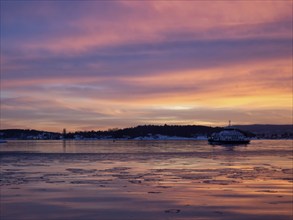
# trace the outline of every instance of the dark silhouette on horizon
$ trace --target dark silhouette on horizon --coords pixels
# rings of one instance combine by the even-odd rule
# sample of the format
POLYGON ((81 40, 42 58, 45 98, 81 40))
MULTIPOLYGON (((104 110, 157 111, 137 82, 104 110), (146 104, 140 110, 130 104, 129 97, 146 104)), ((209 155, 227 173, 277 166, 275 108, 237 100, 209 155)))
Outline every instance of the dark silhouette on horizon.
MULTIPOLYGON (((127 139, 131 139, 139 137, 149 137, 158 135, 169 136, 174 136, 188 138, 193 138, 199 136, 210 136, 212 133, 221 131, 223 127, 212 127, 197 125, 168 125, 142 125, 134 127, 119 129, 110 129, 106 131, 86 131, 66 132, 66 129, 59 133, 26 129, 4 129, 0 130, 0 139, 57 139, 117 139, 122 138, 127 139)), ((293 132, 292 125, 235 125, 234 128, 239 129, 249 137, 263 138, 268 139, 279 139, 284 138, 289 139, 293 139, 293 132)))

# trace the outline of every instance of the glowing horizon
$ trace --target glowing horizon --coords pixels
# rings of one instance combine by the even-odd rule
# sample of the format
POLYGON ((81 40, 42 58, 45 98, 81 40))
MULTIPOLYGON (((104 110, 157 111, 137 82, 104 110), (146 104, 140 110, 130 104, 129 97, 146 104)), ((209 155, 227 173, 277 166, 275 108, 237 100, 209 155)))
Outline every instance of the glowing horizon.
POLYGON ((229 119, 235 124, 292 124, 292 1, 205 1, 170 1, 81 1, 13 1, 1 1, 1 129, 16 128, 27 128, 60 132, 65 127, 68 131, 85 130, 104 130, 110 128, 120 128, 145 124, 195 124, 215 126, 226 125, 229 119))

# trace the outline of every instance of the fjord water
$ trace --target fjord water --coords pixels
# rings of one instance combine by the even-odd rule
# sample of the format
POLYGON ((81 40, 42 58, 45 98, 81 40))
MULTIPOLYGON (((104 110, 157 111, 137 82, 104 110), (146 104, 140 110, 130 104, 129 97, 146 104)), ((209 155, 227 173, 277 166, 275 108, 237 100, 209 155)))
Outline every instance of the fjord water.
POLYGON ((228 146, 213 146, 204 141, 112 141, 93 140, 43 141, 10 141, 0 145, 1 165, 1 190, 0 205, 1 211, 0 220, 74 219, 101 219, 105 220, 122 219, 144 220, 151 219, 191 219, 210 220, 217 219, 234 220, 254 219, 258 220, 265 219, 279 220, 292 219, 292 199, 293 169, 292 140, 253 140, 250 145, 228 146))

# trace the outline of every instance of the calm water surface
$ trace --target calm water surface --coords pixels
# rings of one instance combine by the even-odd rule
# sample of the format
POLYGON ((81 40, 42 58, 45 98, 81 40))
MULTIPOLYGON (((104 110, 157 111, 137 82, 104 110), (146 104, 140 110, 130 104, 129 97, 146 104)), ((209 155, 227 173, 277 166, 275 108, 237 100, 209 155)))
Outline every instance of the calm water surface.
POLYGON ((0 145, 1 176, 0 219, 4 220, 71 219, 98 220, 131 219, 135 220, 160 219, 193 219, 204 220, 223 219, 227 220, 254 219, 258 220, 262 219, 283 220, 292 219, 292 189, 293 185, 292 162, 292 140, 256 140, 246 146, 209 146, 206 141, 48 141, 10 141, 0 145))

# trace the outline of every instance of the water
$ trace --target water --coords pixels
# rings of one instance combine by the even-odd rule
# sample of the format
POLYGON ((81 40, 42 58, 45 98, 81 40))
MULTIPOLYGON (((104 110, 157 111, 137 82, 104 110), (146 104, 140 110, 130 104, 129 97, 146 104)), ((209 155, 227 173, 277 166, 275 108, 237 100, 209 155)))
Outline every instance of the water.
POLYGON ((10 141, 0 145, 1 165, 1 195, 0 200, 1 220, 68 219, 102 220, 125 219, 141 220, 160 219, 202 219, 206 220, 221 219, 229 220, 252 219, 258 220, 263 219, 286 220, 292 218, 292 188, 293 184, 292 149, 292 140, 255 140, 247 146, 209 146, 206 141, 48 141, 10 141))

